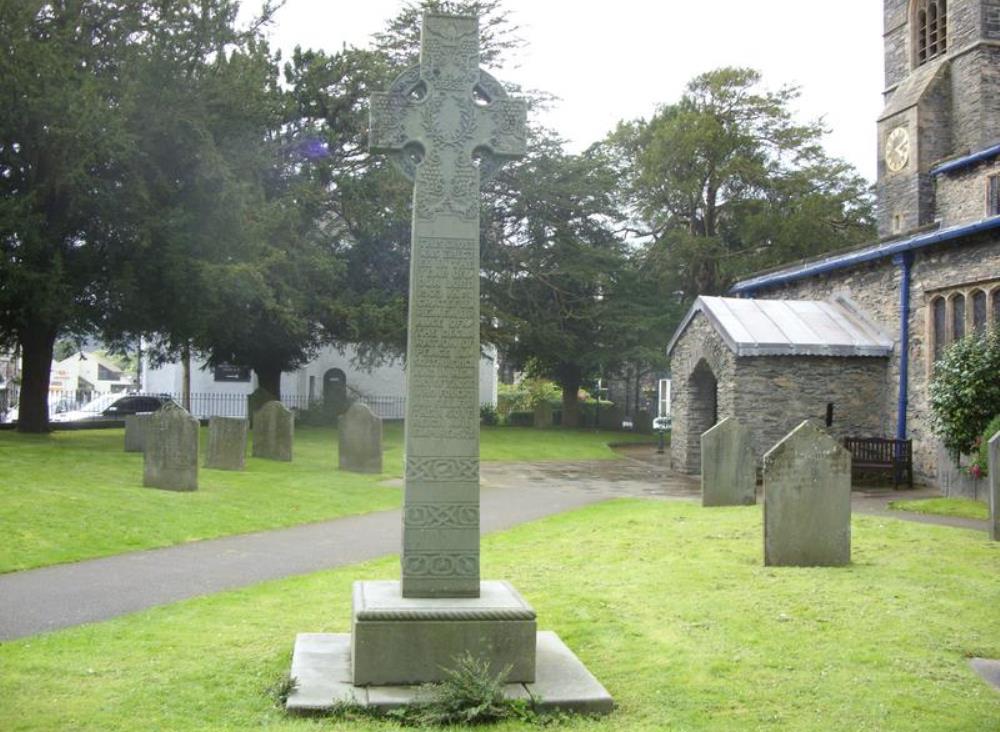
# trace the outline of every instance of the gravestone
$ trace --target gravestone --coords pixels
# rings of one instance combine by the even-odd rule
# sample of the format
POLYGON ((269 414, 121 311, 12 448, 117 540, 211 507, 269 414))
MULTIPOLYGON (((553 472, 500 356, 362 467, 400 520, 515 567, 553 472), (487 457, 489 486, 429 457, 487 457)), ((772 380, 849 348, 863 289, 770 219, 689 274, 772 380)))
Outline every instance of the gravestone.
POLYGON ((294 433, 294 414, 279 401, 270 401, 262 406, 254 415, 253 426, 253 448, 252 453, 254 457, 288 462, 292 461, 294 433))
POLYGON ((727 417, 701 435, 701 481, 703 506, 722 506, 753 505, 755 501, 756 479, 756 464, 751 446, 749 430, 735 418, 727 417))
POLYGON ((372 150, 383 152, 414 182, 407 350, 403 532, 400 581, 355 582, 351 635, 299 634, 293 656, 292 673, 301 682, 287 700, 288 709, 328 709, 336 699, 384 708, 414 701, 420 684, 440 680, 463 652, 489 661, 495 672, 509 666, 510 693, 521 698, 540 697, 595 712, 609 711, 612 699, 554 634, 536 634, 535 612, 507 582, 480 581, 479 556, 479 194, 481 181, 494 174, 504 160, 523 155, 525 148, 525 103, 507 98, 504 88, 478 65, 479 31, 476 17, 425 14, 423 21, 419 64, 400 75, 386 93, 372 96, 370 142, 372 150))
POLYGON ((177 491, 195 491, 198 486, 198 420, 192 416, 182 407, 169 401, 149 418, 144 453, 144 486, 177 491))
POLYGON ((346 471, 362 473, 382 473, 382 420, 365 405, 360 402, 354 402, 340 418, 338 423, 339 453, 339 468, 346 471))
POLYGON ((764 455, 764 557, 766 566, 836 566, 848 564, 850 560, 851 480, 851 454, 831 436, 807 419, 764 455))
POLYGON ((1000 541, 1000 431, 990 439, 988 446, 988 465, 990 520, 990 535, 993 540, 1000 541))
POLYGON ((153 413, 139 413, 125 416, 125 444, 124 448, 126 452, 143 452, 146 444, 146 434, 149 427, 149 423, 153 413))
POLYGON ((244 470, 249 426, 248 420, 241 418, 212 416, 209 421, 209 429, 206 449, 205 468, 240 471, 244 470))

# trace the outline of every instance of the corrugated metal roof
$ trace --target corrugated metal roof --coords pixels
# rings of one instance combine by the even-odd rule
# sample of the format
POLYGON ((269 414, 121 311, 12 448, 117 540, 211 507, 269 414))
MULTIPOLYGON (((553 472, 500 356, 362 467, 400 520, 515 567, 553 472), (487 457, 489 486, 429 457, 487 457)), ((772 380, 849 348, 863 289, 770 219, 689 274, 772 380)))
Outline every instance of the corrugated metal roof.
POLYGON ((832 301, 746 299, 702 296, 697 299, 672 338, 667 350, 668 356, 698 311, 702 312, 736 356, 801 355, 886 357, 892 352, 893 339, 861 312, 848 298, 839 297, 832 301))

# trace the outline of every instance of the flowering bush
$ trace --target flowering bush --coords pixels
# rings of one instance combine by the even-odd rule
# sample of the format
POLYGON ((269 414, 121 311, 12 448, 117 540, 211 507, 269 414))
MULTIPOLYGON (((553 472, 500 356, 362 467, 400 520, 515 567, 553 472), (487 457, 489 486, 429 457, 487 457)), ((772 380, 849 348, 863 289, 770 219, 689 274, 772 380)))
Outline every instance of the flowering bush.
POLYGON ((993 418, 1000 412, 1000 329, 995 327, 985 334, 973 334, 953 344, 935 365, 930 387, 933 431, 941 438, 946 448, 955 454, 970 454, 993 418))
POLYGON ((966 470, 968 474, 975 478, 982 478, 988 476, 988 444, 990 439, 1000 431, 1000 413, 989 422, 981 436, 977 438, 972 455, 973 455, 973 460, 966 470))

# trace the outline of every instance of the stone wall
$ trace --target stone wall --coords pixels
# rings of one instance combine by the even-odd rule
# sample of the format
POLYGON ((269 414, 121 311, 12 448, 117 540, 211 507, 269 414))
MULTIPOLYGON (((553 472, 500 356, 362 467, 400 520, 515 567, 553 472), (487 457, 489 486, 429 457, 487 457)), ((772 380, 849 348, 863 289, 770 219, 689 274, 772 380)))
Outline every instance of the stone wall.
POLYGON ((952 154, 960 154, 981 149, 1000 139, 1000 46, 988 40, 978 44, 966 52, 957 55, 952 59, 953 131, 952 154))
POLYGON ((699 429, 706 422, 705 405, 698 398, 697 384, 692 378, 696 368, 702 361, 716 379, 718 420, 735 414, 735 383, 736 359, 703 314, 697 313, 671 353, 672 400, 671 462, 674 469, 681 473, 694 474, 700 472, 700 436, 711 424, 699 429))
POLYGON ((735 398, 736 416, 750 428, 752 447, 757 460, 804 420, 813 420, 839 441, 846 436, 885 436, 893 418, 888 406, 881 397, 889 389, 887 358, 855 357, 764 356, 737 358, 735 398), (833 404, 833 422, 829 427, 825 426, 828 404, 833 404))
MULTIPOLYGON (((936 439, 931 432, 928 387, 931 367, 927 325, 929 301, 934 291, 970 282, 995 278, 1000 272, 1000 235, 992 234, 916 251, 911 273, 910 326, 910 358, 907 421, 908 435, 914 440, 914 466, 918 481, 932 481, 936 475, 936 439)), ((886 388, 872 408, 886 417, 885 433, 895 434, 899 371, 899 304, 900 267, 885 259, 755 292, 753 297, 773 299, 828 299, 840 293, 849 296, 897 342, 888 365, 886 388)))
POLYGON ((970 223, 983 219, 987 213, 986 204, 987 180, 989 176, 1000 174, 1000 157, 976 166, 937 176, 937 198, 939 215, 949 226, 970 223))

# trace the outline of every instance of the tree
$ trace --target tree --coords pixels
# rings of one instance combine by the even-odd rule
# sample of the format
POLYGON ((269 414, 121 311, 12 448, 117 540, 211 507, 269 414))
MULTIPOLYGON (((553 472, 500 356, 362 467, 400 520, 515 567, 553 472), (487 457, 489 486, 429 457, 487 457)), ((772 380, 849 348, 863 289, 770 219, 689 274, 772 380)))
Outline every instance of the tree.
MULTIPOLYGON (((117 2, 113 0, 84 0, 76 2, 4 3, 0 8, 0 88, 6 101, 0 112, 0 343, 21 345, 24 366, 19 430, 46 431, 50 364, 56 337, 133 324, 119 317, 122 312, 150 310, 159 292, 170 292, 170 307, 161 312, 191 313, 177 294, 195 292, 182 248, 163 247, 165 231, 173 231, 172 245, 193 247, 212 238, 210 232, 189 240, 198 211, 179 205, 158 209, 169 191, 193 201, 223 179, 211 176, 213 159, 199 160, 195 169, 205 173, 193 187, 183 165, 192 146, 201 152, 198 123, 185 127, 185 101, 197 97, 200 73, 214 64, 224 67, 233 51, 250 46, 256 35, 256 25, 241 34, 234 29, 238 4, 232 0, 206 0, 202 2, 117 2), (165 287, 138 287, 154 265, 149 255, 157 256, 165 287)), ((268 17, 272 9, 265 4, 260 22, 268 17)), ((202 204, 219 202, 220 196, 209 196, 202 204)))
POLYGON ((129 35, 137 30, 138 14, 124 2, 59 2, 55 3, 3 3, 0 7, 0 88, 4 102, 0 107, 0 345, 19 344, 23 358, 22 388, 18 422, 20 431, 37 432, 47 430, 49 374, 55 341, 60 332, 80 332, 97 317, 109 290, 109 263, 135 240, 124 221, 128 213, 133 148, 121 109, 127 106, 120 81, 125 72, 129 35))
POLYGON ((790 107, 799 92, 790 86, 773 92, 760 89, 761 74, 750 69, 722 68, 694 78, 679 102, 662 107, 652 119, 620 124, 606 142, 616 155, 622 178, 628 181, 628 201, 637 220, 636 232, 648 237, 647 261, 673 289, 681 291, 688 302, 699 294, 720 294, 736 278, 759 268, 860 243, 874 236, 870 194, 864 181, 845 163, 825 157, 820 146, 823 129, 817 124, 795 124, 790 107))
POLYGON ((614 357, 621 333, 608 316, 608 297, 624 267, 624 247, 612 230, 615 177, 603 157, 595 149, 580 155, 566 155, 557 139, 545 137, 535 140, 527 157, 500 175, 496 185, 490 188, 484 219, 484 299, 487 318, 494 326, 490 338, 499 343, 506 357, 523 365, 533 375, 552 379, 563 389, 563 426, 577 426, 579 388, 598 374, 601 367, 614 357))
POLYGON ((930 386, 930 400, 933 428, 948 450, 957 455, 970 453, 991 420, 1000 415, 1000 359, 1000 327, 994 327, 984 334, 974 333, 953 344, 935 364, 930 386))

